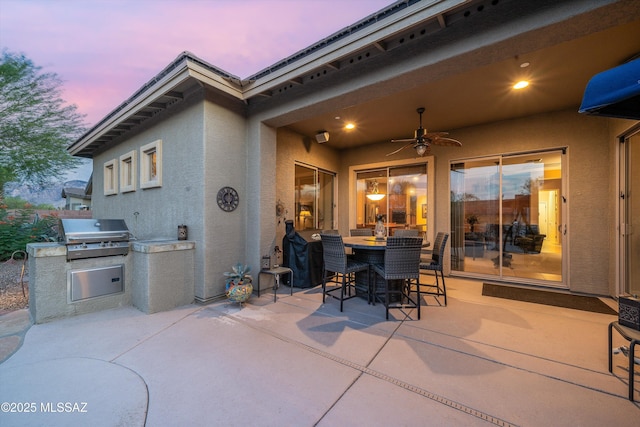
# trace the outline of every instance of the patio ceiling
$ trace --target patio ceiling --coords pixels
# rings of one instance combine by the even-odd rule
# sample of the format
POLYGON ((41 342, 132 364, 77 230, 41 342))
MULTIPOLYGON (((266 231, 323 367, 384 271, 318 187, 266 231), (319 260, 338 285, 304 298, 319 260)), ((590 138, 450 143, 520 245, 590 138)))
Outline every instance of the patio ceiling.
MULTIPOLYGON (((469 55, 467 70, 421 84, 409 76, 406 82, 398 81, 393 85, 399 90, 333 109, 335 103, 318 103, 307 118, 289 123, 285 126, 300 134, 313 138, 322 129, 330 133, 328 145, 340 149, 403 138, 411 138, 418 125, 417 107, 426 107, 422 125, 430 131, 449 131, 454 139, 456 129, 542 113, 570 109, 578 111, 586 85, 591 77, 600 72, 619 65, 640 53, 640 20, 610 28, 488 64, 474 67, 479 52, 469 55), (531 83, 528 88, 516 92, 510 87, 524 75, 531 83), (354 122, 356 130, 348 131, 344 129, 345 122, 354 122), (526 61, 530 64, 526 69, 519 66, 526 61)), ((424 67, 423 74, 429 73, 430 67, 424 67)), ((548 39, 554 39, 553 34, 547 34, 548 39)))

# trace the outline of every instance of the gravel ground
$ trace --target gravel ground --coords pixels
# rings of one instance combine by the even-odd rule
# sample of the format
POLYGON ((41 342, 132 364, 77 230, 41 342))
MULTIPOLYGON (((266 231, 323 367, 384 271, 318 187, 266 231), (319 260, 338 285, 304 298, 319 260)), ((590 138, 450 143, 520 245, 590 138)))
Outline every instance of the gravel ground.
POLYGON ((28 306, 28 264, 24 264, 24 274, 22 273, 23 265, 23 260, 10 260, 8 261, 0 262, 0 312, 24 308, 28 306), (24 296, 23 293, 23 283, 24 285, 24 296))

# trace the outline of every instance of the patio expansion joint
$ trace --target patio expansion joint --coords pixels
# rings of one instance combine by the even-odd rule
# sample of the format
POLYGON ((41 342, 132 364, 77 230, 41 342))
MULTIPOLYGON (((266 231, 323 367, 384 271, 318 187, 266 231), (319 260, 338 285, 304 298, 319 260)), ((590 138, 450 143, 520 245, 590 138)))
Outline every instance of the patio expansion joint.
MULTIPOLYGON (((389 383, 451 408, 501 427, 517 427, 517 425, 485 413, 422 388, 353 362, 308 345, 299 341, 286 337, 271 330, 260 327, 245 320, 221 311, 215 310, 226 316, 231 318, 235 321, 255 330, 269 335, 284 342, 294 345, 327 359, 336 362, 360 372, 389 383)), ((405 320, 402 320, 372 359, 372 361, 393 336, 405 320)), ((360 376, 357 377, 349 387, 350 388, 358 380, 360 376)), ((345 394, 347 389, 341 396, 345 394)))
MULTIPOLYGON (((541 376, 548 379, 561 382, 607 395, 624 399, 625 396, 583 384, 564 378, 536 371, 523 367, 501 361, 494 358, 479 355, 471 352, 459 350, 443 345, 399 333, 398 336, 404 339, 416 341, 421 343, 460 354, 470 357, 479 359, 508 368, 521 371, 533 375, 541 376)), ((549 363, 563 366, 596 375, 608 377, 610 375, 605 372, 591 369, 535 355, 498 346, 467 339, 457 336, 436 331, 430 330, 430 332, 441 335, 482 346, 496 349, 502 351, 536 359, 549 363)))

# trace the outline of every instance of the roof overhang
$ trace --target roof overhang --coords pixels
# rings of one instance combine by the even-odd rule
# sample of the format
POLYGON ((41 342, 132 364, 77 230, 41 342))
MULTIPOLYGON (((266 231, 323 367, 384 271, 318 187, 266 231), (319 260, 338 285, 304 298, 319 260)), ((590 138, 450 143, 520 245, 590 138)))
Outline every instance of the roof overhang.
POLYGON ((636 59, 622 65, 597 74, 591 78, 586 87, 579 112, 588 114, 629 119, 640 119, 640 59, 636 59))
POLYGON ((166 68, 72 144, 66 149, 74 156, 91 158, 96 151, 102 147, 110 144, 130 130, 184 99, 186 90, 195 84, 204 85, 214 88, 230 97, 242 100, 243 96, 238 78, 212 66, 189 52, 183 52, 166 68))

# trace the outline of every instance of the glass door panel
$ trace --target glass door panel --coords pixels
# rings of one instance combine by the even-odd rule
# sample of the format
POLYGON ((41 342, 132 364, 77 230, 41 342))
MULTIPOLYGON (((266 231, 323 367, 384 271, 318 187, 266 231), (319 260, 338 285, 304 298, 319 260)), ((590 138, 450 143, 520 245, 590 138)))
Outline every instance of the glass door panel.
POLYGON ((318 170, 318 193, 317 214, 318 220, 316 228, 326 230, 336 229, 337 225, 334 220, 334 211, 335 207, 334 200, 334 174, 329 173, 318 170))
POLYGON ((421 233, 426 231, 427 189, 427 184, 426 165, 419 165, 389 168, 389 187, 389 215, 388 222, 389 234, 393 235, 394 231, 399 228, 408 229, 418 229, 421 233))
POLYGON ((529 279, 562 283, 562 240, 560 231, 562 222, 562 205, 560 201, 562 195, 561 152, 553 152, 503 158, 502 169, 502 209, 503 231, 502 254, 502 277, 508 276, 518 279, 529 279))
POLYGON ((622 289, 624 294, 640 295, 640 263, 631 261, 640 259, 640 197, 634 197, 634 188, 640 188, 640 132, 627 138, 623 147, 625 159, 623 169, 627 173, 623 175, 621 205, 621 235, 622 249, 621 253, 622 289))
POLYGON ((335 175, 331 173, 307 166, 295 164, 295 211, 294 226, 296 230, 313 229, 334 229, 334 212, 335 202, 334 198, 335 190, 335 175))
POLYGON ((500 222, 500 158, 492 158, 453 164, 451 168, 451 239, 452 269, 461 271, 493 276, 500 274, 500 239, 501 235, 500 222))

